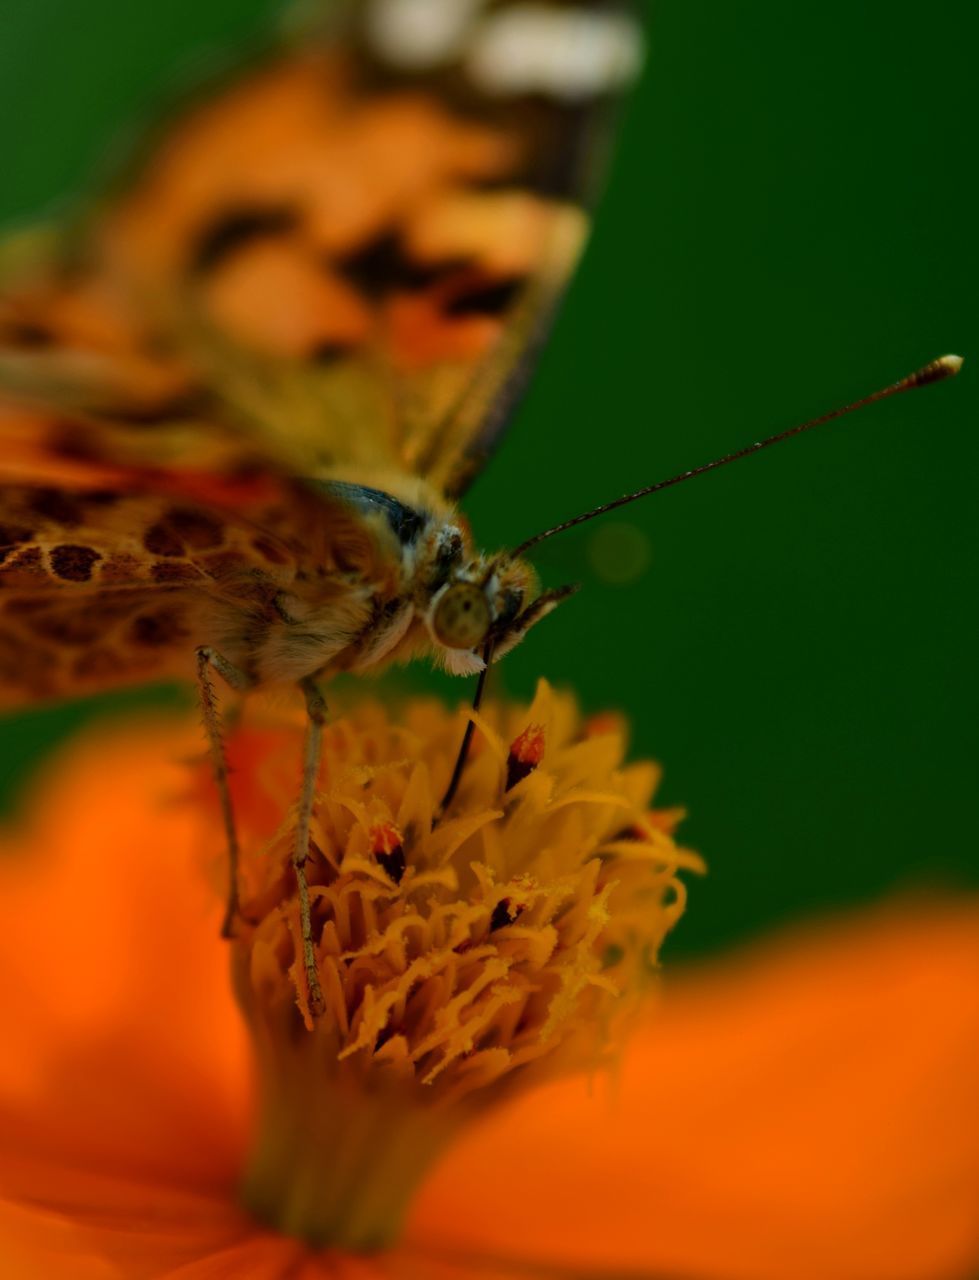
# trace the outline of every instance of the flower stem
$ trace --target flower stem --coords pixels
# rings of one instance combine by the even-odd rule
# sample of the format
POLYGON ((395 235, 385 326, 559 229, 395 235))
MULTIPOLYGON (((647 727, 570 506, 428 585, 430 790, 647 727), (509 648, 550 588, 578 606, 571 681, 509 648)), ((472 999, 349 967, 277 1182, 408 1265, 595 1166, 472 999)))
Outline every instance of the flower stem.
POLYGON ((369 1253, 389 1245, 398 1236, 411 1198, 426 1171, 461 1123, 454 1109, 427 1106, 418 1096, 418 1087, 365 1090, 363 1076, 336 1063, 335 1039, 316 1030, 275 1044, 266 1039, 258 1046, 261 1091, 258 1130, 241 1191, 244 1206, 256 1217, 284 1233, 316 1245, 369 1253))

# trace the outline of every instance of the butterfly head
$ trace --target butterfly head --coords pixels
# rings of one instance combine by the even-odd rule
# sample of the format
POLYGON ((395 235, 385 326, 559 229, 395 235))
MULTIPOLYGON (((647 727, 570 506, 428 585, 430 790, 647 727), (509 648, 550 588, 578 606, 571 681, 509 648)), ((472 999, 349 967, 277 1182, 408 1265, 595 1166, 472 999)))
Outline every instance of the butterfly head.
POLYGON ((425 617, 427 627, 442 664, 453 674, 472 674, 484 668, 486 651, 491 651, 494 662, 517 645, 530 628, 577 588, 571 587, 541 593, 536 573, 527 561, 505 555, 464 557, 460 540, 459 556, 432 592, 425 617))

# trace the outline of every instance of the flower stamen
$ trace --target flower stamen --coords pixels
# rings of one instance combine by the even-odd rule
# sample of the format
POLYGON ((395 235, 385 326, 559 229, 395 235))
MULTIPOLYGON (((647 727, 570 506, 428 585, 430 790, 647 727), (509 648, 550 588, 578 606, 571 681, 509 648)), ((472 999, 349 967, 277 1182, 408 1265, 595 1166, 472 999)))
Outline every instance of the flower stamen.
POLYGON ((400 885, 406 870, 406 860, 403 837, 397 827, 390 823, 382 823, 373 828, 370 834, 372 851, 376 859, 394 883, 400 885))
POLYGON ((502 898, 494 908, 490 920, 490 931, 493 932, 514 924, 522 913, 523 908, 512 903, 509 898, 502 898))
POLYGON ((512 742, 507 755, 507 769, 505 789, 508 792, 537 768, 543 759, 545 744, 544 728, 539 724, 531 724, 512 742))
POLYGON ((236 990, 255 1045, 261 1094, 259 1130, 244 1190, 245 1203, 263 1220, 312 1242, 354 1249, 371 1249, 395 1236, 413 1188, 442 1147, 478 1110, 553 1075, 607 1063, 650 990, 660 943, 683 907, 679 868, 697 865, 648 809, 659 772, 650 764, 625 765, 621 723, 600 730, 582 728, 573 704, 542 684, 530 712, 490 706, 479 717, 485 748, 471 757, 450 818, 437 821, 437 803, 454 763, 459 720, 430 703, 409 704, 402 723, 391 723, 377 706, 361 707, 325 729, 306 864, 312 943, 323 1012, 312 1009, 307 992, 298 896, 290 861, 297 814, 289 803, 299 754, 297 725, 240 735, 229 743, 241 835, 243 926, 232 944, 236 990))

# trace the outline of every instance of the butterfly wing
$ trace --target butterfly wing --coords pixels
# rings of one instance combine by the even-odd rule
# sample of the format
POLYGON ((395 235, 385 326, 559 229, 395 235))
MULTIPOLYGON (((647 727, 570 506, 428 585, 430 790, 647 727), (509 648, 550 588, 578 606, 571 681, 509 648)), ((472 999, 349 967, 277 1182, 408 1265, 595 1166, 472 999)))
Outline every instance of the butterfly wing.
POLYGON ((0 397, 0 706, 66 697, 159 678, 191 678, 195 646, 222 638, 246 645, 248 637, 278 623, 279 594, 325 573, 365 571, 376 577, 378 548, 369 525, 327 493, 315 492, 226 440, 218 425, 204 418, 135 425, 0 397), (193 464, 200 441, 206 443, 206 466, 193 464))
POLYGON ((322 7, 327 17, 194 101, 156 137, 154 146, 49 262, 49 273, 26 285, 0 316, 11 379, 10 362, 62 378, 74 395, 87 382, 113 389, 115 416, 145 423, 216 399, 235 430, 298 474, 410 472, 455 497, 480 468, 504 426, 527 365, 581 250, 587 221, 583 205, 599 164, 607 109, 638 61, 639 32, 623 7, 609 0, 560 0, 538 5, 497 0, 360 0, 322 7))
POLYGON ((383 484, 384 475, 415 474, 450 496, 461 492, 488 455, 584 239, 584 195, 594 174, 612 92, 635 70, 638 31, 614 0, 557 0, 542 6, 499 0, 361 0, 327 9, 328 17, 200 95, 167 124, 115 188, 66 228, 33 232, 0 246, 0 686, 6 699, 67 694, 166 673, 197 641, 195 611, 203 597, 246 596, 261 610, 280 588, 342 541, 350 564, 376 553, 361 521, 293 476, 337 476, 383 484))

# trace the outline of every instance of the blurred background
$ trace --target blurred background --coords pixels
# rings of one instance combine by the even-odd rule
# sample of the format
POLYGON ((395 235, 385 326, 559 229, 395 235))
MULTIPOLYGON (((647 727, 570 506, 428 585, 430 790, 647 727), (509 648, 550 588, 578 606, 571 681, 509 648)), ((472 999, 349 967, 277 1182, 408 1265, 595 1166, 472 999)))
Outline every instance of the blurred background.
MULTIPOLYGON (((690 810, 682 835, 709 860, 710 876, 693 886, 690 911, 668 946, 670 958, 691 957, 796 921, 893 894, 922 895, 979 886, 976 762, 976 577, 979 350, 977 316, 974 56, 979 10, 962 0, 929 11, 905 0, 789 6, 778 0, 661 0, 651 8, 652 50, 645 79, 630 103, 592 245, 507 441, 465 505, 482 545, 507 545, 565 516, 850 400, 949 350, 972 357, 961 379, 882 406, 553 542, 540 563, 549 584, 580 579, 586 588, 505 662, 495 687, 526 698, 539 675, 577 690, 586 709, 623 708, 634 724, 634 753, 655 756, 666 769, 661 800, 690 810)), ((131 5, 119 0, 0 0, 0 224, 28 221, 78 193, 105 158, 107 141, 127 137, 189 70, 257 39, 279 7, 270 0, 168 0, 167 5, 131 5)), ((160 689, 9 717, 0 722, 0 779, 5 813, 44 754, 86 721, 130 704, 176 703, 187 694, 160 689)), ((395 683, 465 697, 462 685, 416 668, 395 683)))

